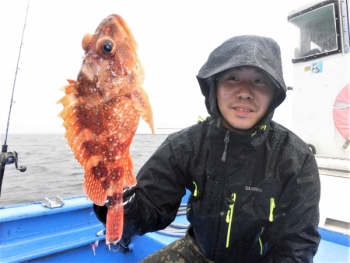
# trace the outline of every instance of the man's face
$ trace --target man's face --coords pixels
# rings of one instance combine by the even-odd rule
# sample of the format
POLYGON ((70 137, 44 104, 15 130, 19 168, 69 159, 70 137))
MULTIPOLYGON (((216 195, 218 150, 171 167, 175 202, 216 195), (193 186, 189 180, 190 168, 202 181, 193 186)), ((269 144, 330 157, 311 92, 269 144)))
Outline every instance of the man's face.
POLYGON ((224 75, 219 79, 217 89, 217 100, 219 109, 223 118, 222 123, 226 128, 241 134, 245 134, 250 129, 258 123, 264 116, 274 96, 274 90, 272 82, 268 76, 257 68, 247 66, 235 68, 224 75))

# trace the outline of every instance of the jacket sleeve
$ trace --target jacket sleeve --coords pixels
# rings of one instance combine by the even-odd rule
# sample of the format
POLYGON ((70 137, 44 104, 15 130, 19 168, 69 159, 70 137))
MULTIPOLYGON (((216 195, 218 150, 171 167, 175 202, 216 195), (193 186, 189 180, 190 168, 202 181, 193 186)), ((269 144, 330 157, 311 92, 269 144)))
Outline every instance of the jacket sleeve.
POLYGON ((283 180, 283 177, 288 178, 281 196, 276 204, 273 220, 266 229, 267 239, 273 242, 266 260, 260 261, 265 263, 294 262, 306 263, 313 262, 313 258, 317 251, 320 240, 320 236, 317 230, 319 219, 320 182, 317 165, 314 157, 311 153, 306 155, 306 158, 293 159, 284 164, 280 172, 283 180))
MULTIPOLYGON (((142 235, 146 233, 164 229, 175 219, 182 197, 186 194, 184 177, 183 175, 184 171, 179 168, 175 159, 169 140, 167 138, 140 170, 137 176, 137 185, 123 192, 124 208, 124 219, 123 238, 129 238, 133 235, 142 235)), ((105 224, 107 210, 106 207, 99 207, 94 204, 94 209, 97 217, 101 222, 105 224)))

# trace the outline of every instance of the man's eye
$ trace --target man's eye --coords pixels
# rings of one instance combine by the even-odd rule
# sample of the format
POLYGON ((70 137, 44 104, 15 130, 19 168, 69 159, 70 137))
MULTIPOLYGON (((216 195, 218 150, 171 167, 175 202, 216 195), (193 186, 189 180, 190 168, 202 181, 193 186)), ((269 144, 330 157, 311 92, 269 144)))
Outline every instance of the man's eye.
POLYGON ((238 78, 234 76, 230 76, 228 79, 228 80, 232 80, 237 81, 238 79, 238 78))
POLYGON ((266 83, 266 80, 262 79, 257 79, 256 82, 259 83, 266 83))

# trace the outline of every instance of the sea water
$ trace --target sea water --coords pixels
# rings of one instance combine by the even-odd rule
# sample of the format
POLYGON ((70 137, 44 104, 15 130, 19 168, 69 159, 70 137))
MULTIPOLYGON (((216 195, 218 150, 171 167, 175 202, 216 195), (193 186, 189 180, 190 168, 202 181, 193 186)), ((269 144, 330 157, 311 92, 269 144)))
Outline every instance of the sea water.
MULTIPOLYGON (((18 166, 26 166, 27 170, 24 172, 17 171, 14 164, 6 165, 2 185, 0 201, 0 206, 32 202, 43 201, 45 197, 52 199, 56 196, 63 198, 74 196, 84 195, 82 188, 84 177, 84 172, 81 165, 75 159, 73 154, 63 134, 9 134, 7 140, 8 147, 7 152, 12 152, 16 151, 18 154, 18 166)), ((169 135, 136 134, 133 139, 130 150, 134 164, 134 174, 136 175, 139 170, 142 166, 165 139, 169 135)), ((4 136, 0 136, 2 145, 4 142, 4 136)))

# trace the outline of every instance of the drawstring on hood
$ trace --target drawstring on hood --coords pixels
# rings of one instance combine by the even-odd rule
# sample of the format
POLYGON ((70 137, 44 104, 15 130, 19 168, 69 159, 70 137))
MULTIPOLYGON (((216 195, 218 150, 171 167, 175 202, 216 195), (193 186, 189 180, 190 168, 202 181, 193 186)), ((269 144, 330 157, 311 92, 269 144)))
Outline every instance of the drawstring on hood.
POLYGON ((284 100, 286 96, 286 86, 284 82, 281 61, 281 54, 279 46, 273 39, 265 37, 249 35, 232 37, 226 41, 210 53, 207 61, 200 70, 197 77, 202 93, 205 98, 205 104, 208 112, 213 119, 218 119, 221 115, 217 105, 216 90, 218 78, 235 67, 250 66, 256 67, 262 70, 273 82, 276 90, 275 95, 263 119, 256 125, 259 126, 272 119, 274 109, 278 107, 284 100))

